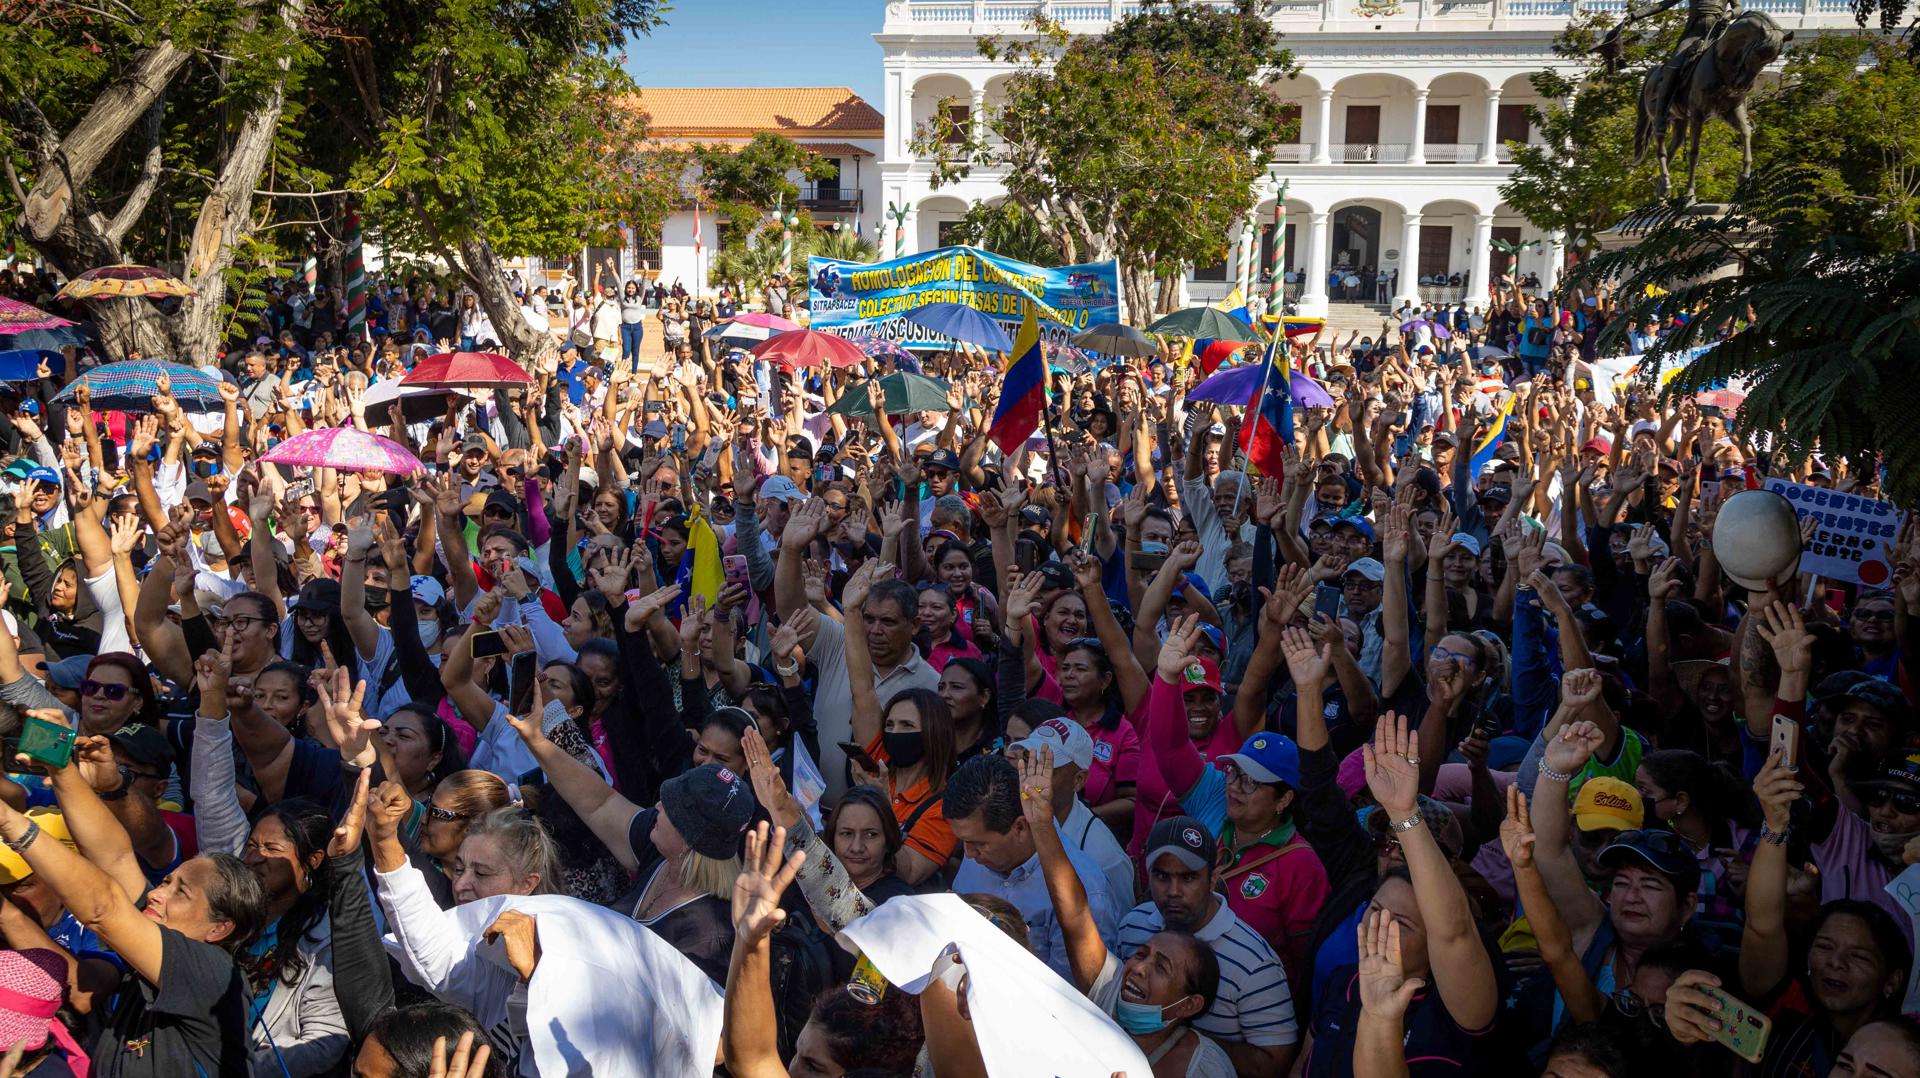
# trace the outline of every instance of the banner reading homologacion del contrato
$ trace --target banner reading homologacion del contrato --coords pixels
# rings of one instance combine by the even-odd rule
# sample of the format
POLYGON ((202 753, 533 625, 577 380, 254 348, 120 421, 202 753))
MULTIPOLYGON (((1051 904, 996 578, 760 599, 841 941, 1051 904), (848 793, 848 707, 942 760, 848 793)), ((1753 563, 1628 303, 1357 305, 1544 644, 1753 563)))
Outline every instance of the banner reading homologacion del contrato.
POLYGON ((836 331, 849 336, 872 336, 904 343, 945 343, 944 339, 901 317, 916 307, 937 302, 955 302, 970 305, 998 321, 1011 337, 1017 333, 1028 304, 1038 300, 1037 312, 1044 337, 1055 345, 1093 325, 1120 321, 1116 261, 1051 268, 1038 267, 975 248, 956 246, 881 263, 857 263, 819 257, 809 258, 811 329, 836 331))

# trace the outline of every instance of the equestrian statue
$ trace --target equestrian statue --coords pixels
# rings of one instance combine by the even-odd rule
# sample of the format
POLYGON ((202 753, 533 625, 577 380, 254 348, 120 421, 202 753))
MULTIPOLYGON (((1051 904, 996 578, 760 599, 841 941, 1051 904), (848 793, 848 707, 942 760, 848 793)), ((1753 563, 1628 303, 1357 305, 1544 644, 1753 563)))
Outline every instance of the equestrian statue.
MULTIPOLYGON (((1748 11, 1733 15, 1739 0, 1687 0, 1689 14, 1680 39, 1669 58, 1648 72, 1641 88, 1635 132, 1635 164, 1653 150, 1660 164, 1659 195, 1667 197, 1671 184, 1669 162, 1684 137, 1689 142, 1686 201, 1693 201, 1701 131, 1707 120, 1718 117, 1737 130, 1741 141, 1743 181, 1752 171, 1752 130, 1744 105, 1759 74, 1780 55, 1793 36, 1762 11, 1748 11)), ((1663 0, 1655 8, 1629 14, 1609 31, 1597 50, 1609 71, 1617 70, 1623 54, 1622 32, 1631 24, 1676 7, 1682 0, 1663 0)))

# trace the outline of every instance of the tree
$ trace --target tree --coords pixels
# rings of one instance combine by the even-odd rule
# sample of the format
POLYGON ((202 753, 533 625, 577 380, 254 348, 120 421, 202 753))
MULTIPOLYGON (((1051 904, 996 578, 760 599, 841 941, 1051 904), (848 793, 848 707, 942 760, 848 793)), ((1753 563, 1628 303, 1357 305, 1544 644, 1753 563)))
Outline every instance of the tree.
POLYGON ((109 353, 130 349, 210 363, 232 318, 226 283, 237 249, 269 249, 276 210, 256 197, 280 136, 289 99, 316 58, 303 31, 308 0, 256 0, 229 5, 153 0, 132 0, 104 8, 58 2, 0 26, 0 139, 17 233, 68 277, 100 265, 131 260, 169 261, 173 246, 185 237, 182 278, 196 290, 170 315, 143 300, 107 300, 94 303, 109 353))
MULTIPOLYGON (((1643 161, 1635 161, 1634 128, 1641 85, 1647 71, 1670 56, 1684 20, 1676 12, 1637 24, 1639 33, 1627 37, 1622 64, 1610 71, 1593 52, 1612 19, 1590 14, 1578 18, 1554 40, 1554 53, 1577 70, 1572 76, 1551 70, 1534 73, 1529 80, 1545 102, 1573 102, 1530 109, 1530 119, 1542 132, 1539 144, 1511 144, 1514 168, 1500 195, 1539 229, 1563 233, 1570 249, 1584 254, 1596 248, 1599 236, 1654 199, 1657 168, 1651 154, 1643 161)), ((1699 193, 1708 202, 1728 196, 1738 178, 1738 151, 1729 128, 1712 122, 1703 131, 1700 153, 1699 193)))
POLYGON ((1033 264, 1046 266, 1062 264, 1065 260, 1060 248, 1032 216, 1016 204, 1005 200, 991 204, 975 201, 953 231, 958 242, 1033 264))
POLYGON ((837 176, 837 164, 775 133, 760 132, 744 145, 716 145, 695 147, 692 157, 699 169, 698 196, 719 218, 736 224, 728 236, 728 245, 744 245, 752 231, 751 224, 779 209, 798 215, 801 190, 788 176, 796 172, 809 181, 837 176))
POLYGON ((879 257, 877 245, 869 239, 859 235, 850 228, 842 227, 818 231, 807 246, 807 254, 850 262, 869 263, 878 261, 879 257))
POLYGON ((1003 109, 959 122, 945 103, 915 139, 916 152, 933 158, 936 187, 950 183, 978 168, 1002 169, 1009 200, 1027 213, 1068 262, 1118 259, 1130 316, 1141 321, 1155 314, 1154 281, 1177 279, 1193 261, 1217 257, 1225 237, 1254 204, 1254 187, 1298 122, 1275 90, 1298 69, 1254 0, 1226 8, 1174 0, 1166 5, 1143 6, 1101 35, 1074 36, 1036 12, 1034 37, 1017 41, 982 39, 978 48, 987 58, 1015 65, 1003 109))
POLYGON ((1920 253, 1869 238, 1832 232, 1827 207, 1825 166, 1775 165, 1757 173, 1721 214, 1670 204, 1647 209, 1636 244, 1590 258, 1569 274, 1569 285, 1590 288, 1610 282, 1626 310, 1602 331, 1601 349, 1618 348, 1627 326, 1678 309, 1692 316, 1648 355, 1654 370, 1699 345, 1715 345, 1681 370, 1664 389, 1669 396, 1688 395, 1740 377, 1750 390, 1736 417, 1736 430, 1796 463, 1815 451, 1851 461, 1856 473, 1871 472, 1876 458, 1884 467, 1886 492, 1904 502, 1920 496, 1920 433, 1912 419, 1920 410, 1920 387, 1911 376, 1920 361, 1920 253))

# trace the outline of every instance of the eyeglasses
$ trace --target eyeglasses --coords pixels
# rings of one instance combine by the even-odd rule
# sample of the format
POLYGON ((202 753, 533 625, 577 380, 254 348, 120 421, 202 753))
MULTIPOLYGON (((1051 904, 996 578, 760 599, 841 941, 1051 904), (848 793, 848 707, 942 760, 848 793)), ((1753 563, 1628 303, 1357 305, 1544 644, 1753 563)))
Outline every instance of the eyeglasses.
POLYGON ((80 692, 83 697, 100 696, 111 702, 123 701, 131 690, 131 686, 122 684, 104 683, 88 678, 80 683, 80 692))
POLYGON ((1467 653, 1450 650, 1442 646, 1435 646, 1430 653, 1433 660, 1442 662, 1451 661, 1470 666, 1477 665, 1477 658, 1467 653))
POLYGON ((445 822, 455 822, 469 819, 471 814, 452 811, 430 803, 426 807, 426 812, 431 818, 445 822))
POLYGON ((1664 1004, 1650 1004, 1629 988, 1621 988, 1610 997, 1610 1001, 1616 1010, 1629 1019, 1644 1015, 1648 1021, 1657 1027, 1664 1027, 1664 1004))
POLYGON ((124 784, 134 779, 142 779, 152 781, 166 782, 168 775, 163 773, 158 775, 137 771, 125 765, 116 765, 116 769, 124 784))
POLYGON ((1257 779, 1233 763, 1228 763, 1224 770, 1228 788, 1235 790, 1244 794, 1251 794, 1257 792, 1263 784, 1257 779))
POLYGON ((1869 808, 1879 808, 1890 802, 1896 811, 1910 815, 1920 814, 1920 795, 1898 792, 1885 786, 1879 786, 1863 791, 1862 800, 1869 808))
POLYGON ((263 618, 242 615, 225 618, 225 626, 241 631, 245 631, 255 625, 264 626, 270 624, 268 620, 263 618))

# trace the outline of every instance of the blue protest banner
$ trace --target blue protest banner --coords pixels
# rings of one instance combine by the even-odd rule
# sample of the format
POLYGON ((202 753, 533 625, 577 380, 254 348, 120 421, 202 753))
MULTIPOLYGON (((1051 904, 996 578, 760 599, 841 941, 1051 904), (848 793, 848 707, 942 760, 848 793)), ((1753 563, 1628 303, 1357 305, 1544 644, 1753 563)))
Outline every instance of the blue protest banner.
POLYGON ((956 302, 976 308, 1001 324, 1011 338, 1019 329, 1028 304, 1034 304, 1044 340, 1057 345, 1092 325, 1120 321, 1117 262, 1113 261, 1051 268, 1039 267, 971 247, 955 246, 885 262, 864 264, 819 257, 809 258, 811 328, 851 336, 872 336, 913 346, 941 346, 948 342, 901 317, 916 307, 935 302, 956 302))

